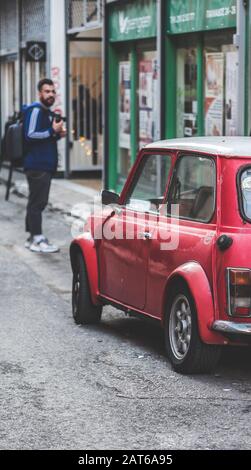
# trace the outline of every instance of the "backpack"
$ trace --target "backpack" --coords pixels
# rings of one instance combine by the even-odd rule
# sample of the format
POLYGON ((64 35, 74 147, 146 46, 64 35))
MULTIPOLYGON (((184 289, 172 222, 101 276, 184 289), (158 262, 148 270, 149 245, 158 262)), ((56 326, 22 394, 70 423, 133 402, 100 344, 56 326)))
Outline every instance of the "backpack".
POLYGON ((24 120, 25 106, 22 111, 23 112, 18 113, 9 125, 7 126, 5 136, 4 138, 5 156, 11 163, 14 167, 22 167, 23 165, 25 153, 25 143, 23 122, 24 120))

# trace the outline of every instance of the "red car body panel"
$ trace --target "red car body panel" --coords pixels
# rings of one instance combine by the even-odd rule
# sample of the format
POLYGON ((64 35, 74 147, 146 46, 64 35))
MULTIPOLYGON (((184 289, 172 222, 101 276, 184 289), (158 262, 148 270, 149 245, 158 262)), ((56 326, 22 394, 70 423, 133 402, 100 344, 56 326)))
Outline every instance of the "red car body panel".
MULTIPOLYGON (((225 233, 233 239, 233 245, 226 251, 217 253, 216 269, 217 285, 217 292, 219 307, 220 319, 226 320, 230 319, 227 313, 227 303, 226 280, 225 272, 228 267, 250 268, 251 264, 251 224, 242 218, 239 208, 238 202, 237 185, 236 176, 239 170, 248 164, 247 159, 232 159, 231 164, 228 158, 220 158, 222 179, 221 184, 221 199, 219 229, 219 234, 225 233)), ((238 322, 245 322, 251 319, 239 318, 238 322)))
POLYGON ((89 232, 87 232, 81 235, 72 242, 70 249, 71 261, 73 266, 74 260, 74 251, 78 248, 82 253, 86 266, 88 279, 89 281, 91 298, 94 305, 99 305, 100 303, 99 297, 98 282, 98 265, 97 254, 94 240, 91 236, 89 232))
POLYGON ((195 262, 189 262, 176 269, 168 280, 167 284, 167 288, 173 278, 177 276, 181 277, 185 280, 194 299, 198 316, 198 323, 201 340, 208 344, 224 344, 226 343, 225 339, 218 333, 210 329, 215 318, 215 307, 209 281, 201 266, 195 262))

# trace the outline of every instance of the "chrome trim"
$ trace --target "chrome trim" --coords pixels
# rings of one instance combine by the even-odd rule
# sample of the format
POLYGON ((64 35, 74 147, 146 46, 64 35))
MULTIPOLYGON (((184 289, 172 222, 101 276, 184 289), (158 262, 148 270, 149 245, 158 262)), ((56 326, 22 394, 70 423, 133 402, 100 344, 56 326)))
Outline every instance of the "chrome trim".
POLYGON ((213 330, 218 331, 222 333, 240 334, 247 335, 251 335, 251 323, 237 323, 229 321, 218 320, 213 323, 212 328, 213 330))

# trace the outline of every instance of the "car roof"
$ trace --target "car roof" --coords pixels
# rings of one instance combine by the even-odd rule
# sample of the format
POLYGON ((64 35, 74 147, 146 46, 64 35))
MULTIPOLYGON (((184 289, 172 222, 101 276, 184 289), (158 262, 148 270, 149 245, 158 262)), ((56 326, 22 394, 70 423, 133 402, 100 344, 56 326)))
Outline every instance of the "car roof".
POLYGON ((151 148, 164 150, 165 149, 173 149, 177 150, 199 152, 216 155, 223 155, 229 157, 247 157, 251 158, 251 137, 224 137, 193 137, 170 139, 154 142, 145 146, 146 150, 151 148))

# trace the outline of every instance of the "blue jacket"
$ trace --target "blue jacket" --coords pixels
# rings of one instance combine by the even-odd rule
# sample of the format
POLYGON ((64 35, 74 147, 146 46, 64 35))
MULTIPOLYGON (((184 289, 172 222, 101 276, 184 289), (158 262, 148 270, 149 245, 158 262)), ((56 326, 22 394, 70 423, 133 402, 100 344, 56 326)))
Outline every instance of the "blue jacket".
POLYGON ((56 170, 58 162, 57 141, 59 137, 54 132, 52 126, 53 114, 49 109, 45 109, 39 102, 34 102, 24 110, 24 127, 25 147, 24 170, 32 170, 53 172, 56 170))

